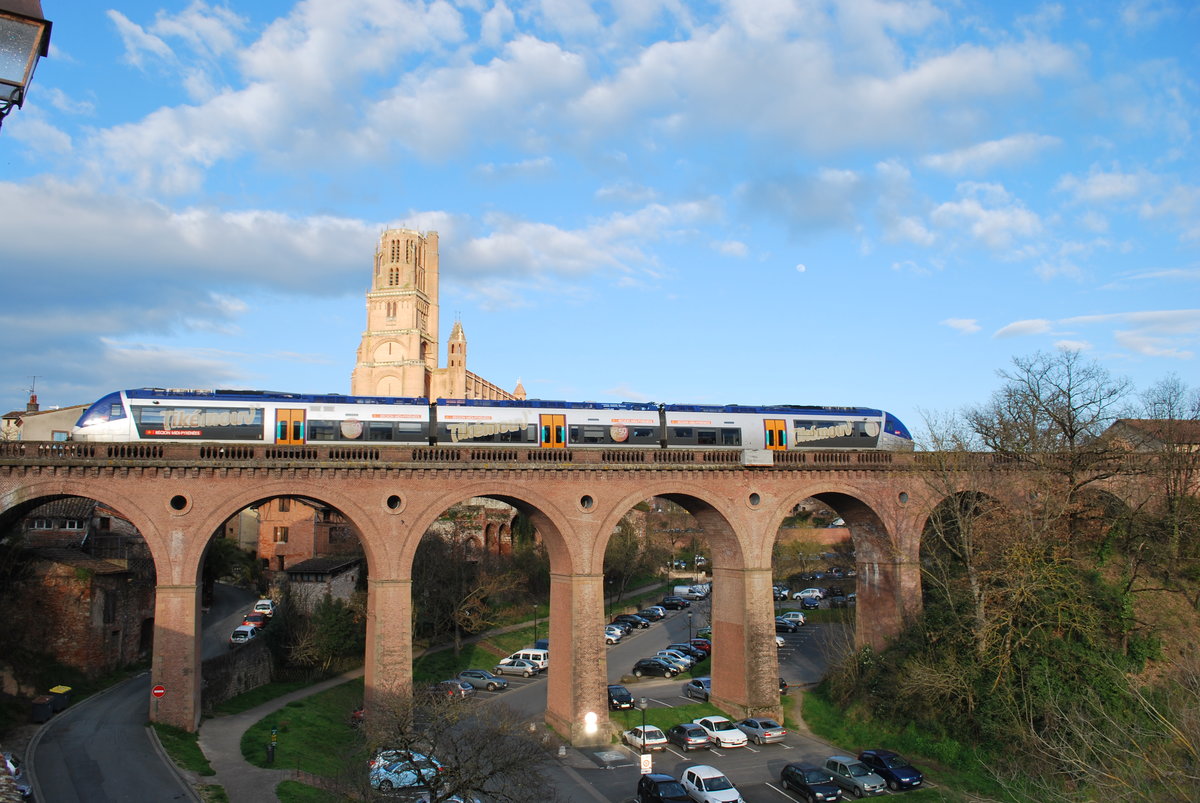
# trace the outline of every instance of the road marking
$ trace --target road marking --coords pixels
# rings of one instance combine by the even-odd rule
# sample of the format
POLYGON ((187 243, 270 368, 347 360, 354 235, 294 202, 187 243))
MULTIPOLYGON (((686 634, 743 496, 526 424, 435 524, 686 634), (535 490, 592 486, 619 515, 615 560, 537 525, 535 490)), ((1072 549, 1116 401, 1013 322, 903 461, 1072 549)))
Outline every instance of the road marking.
POLYGON ((770 782, 766 782, 765 785, 770 788, 779 793, 789 800, 795 800, 787 790, 778 788, 774 784, 770 782))

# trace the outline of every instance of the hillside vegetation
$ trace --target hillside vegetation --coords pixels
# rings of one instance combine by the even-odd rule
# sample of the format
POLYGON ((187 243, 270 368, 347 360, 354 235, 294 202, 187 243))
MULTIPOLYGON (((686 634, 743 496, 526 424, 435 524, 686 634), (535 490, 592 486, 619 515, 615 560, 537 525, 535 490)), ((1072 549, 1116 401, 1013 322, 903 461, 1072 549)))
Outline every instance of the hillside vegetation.
POLYGON ((948 459, 944 471, 931 471, 929 481, 944 500, 924 532, 922 552, 923 613, 881 654, 866 649, 848 657, 830 677, 825 692, 848 719, 867 719, 920 738, 931 757, 946 764, 975 763, 996 784, 986 792, 1017 800, 1195 800, 1200 781, 1200 506, 1195 495, 1200 453, 1196 448, 1198 394, 1169 379, 1142 396, 1140 409, 1130 408, 1131 388, 1070 351, 1018 361, 989 403, 933 427, 933 449, 948 459), (951 459, 956 451, 994 451, 1028 472, 996 472, 993 486, 962 492, 955 484, 951 459), (1116 419, 1137 419, 1138 427, 1111 427, 1116 419))

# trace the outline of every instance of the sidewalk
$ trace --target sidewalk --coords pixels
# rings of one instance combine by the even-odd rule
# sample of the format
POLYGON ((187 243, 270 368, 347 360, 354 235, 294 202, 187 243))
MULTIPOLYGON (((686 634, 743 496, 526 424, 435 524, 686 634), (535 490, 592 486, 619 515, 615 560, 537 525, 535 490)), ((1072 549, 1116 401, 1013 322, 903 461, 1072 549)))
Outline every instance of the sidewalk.
POLYGON ((283 780, 296 779, 296 772, 291 769, 264 769, 248 763, 242 756, 241 741, 246 730, 261 719, 291 702, 317 693, 363 675, 364 670, 359 668, 269 701, 257 707, 238 714, 204 720, 199 731, 199 745, 216 773, 214 776, 193 776, 193 782, 200 784, 216 784, 223 787, 232 803, 260 803, 277 800, 275 788, 283 780))

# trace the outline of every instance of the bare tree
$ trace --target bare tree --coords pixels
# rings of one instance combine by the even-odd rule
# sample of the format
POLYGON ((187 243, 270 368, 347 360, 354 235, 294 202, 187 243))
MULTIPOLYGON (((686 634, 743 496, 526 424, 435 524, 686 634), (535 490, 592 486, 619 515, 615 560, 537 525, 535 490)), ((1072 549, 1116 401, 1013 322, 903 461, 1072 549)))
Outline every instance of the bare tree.
MULTIPOLYGON (((371 756, 401 761, 414 754, 434 758, 441 769, 429 775, 426 786, 414 792, 412 799, 440 803, 458 796, 467 800, 480 796, 496 803, 515 803, 533 799, 551 801, 559 799, 544 771, 551 759, 550 746, 540 732, 508 707, 493 700, 483 704, 473 700, 424 693, 421 689, 414 695, 377 692, 361 727, 371 756)), ((377 784, 371 784, 368 769, 359 762, 348 767, 345 784, 365 797, 378 794, 377 784)))

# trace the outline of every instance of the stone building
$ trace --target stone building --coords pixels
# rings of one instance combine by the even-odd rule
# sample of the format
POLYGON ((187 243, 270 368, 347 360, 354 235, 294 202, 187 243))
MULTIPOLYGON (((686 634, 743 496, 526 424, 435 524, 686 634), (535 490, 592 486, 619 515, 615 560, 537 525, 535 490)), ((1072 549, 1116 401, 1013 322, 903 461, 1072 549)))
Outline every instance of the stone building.
POLYGON ((257 554, 264 568, 273 571, 286 571, 296 563, 312 558, 348 555, 361 552, 358 535, 340 511, 305 499, 290 497, 276 497, 257 507, 258 529, 257 554))
POLYGON ((36 394, 31 394, 25 410, 5 413, 0 420, 0 440, 9 441, 67 441, 73 428, 86 406, 82 405, 41 410, 36 394))
POLYGON ((90 674, 97 674, 136 662, 149 651, 152 642, 155 605, 155 575, 153 562, 143 538, 127 520, 94 500, 78 497, 63 497, 35 507, 20 523, 21 540, 29 563, 8 600, 19 605, 23 615, 6 617, 9 636, 23 645, 90 674))
POLYGON ((363 560, 357 557, 314 558, 296 563, 287 569, 290 598, 291 604, 303 611, 311 613, 327 593, 334 599, 350 602, 357 589, 362 572, 363 560))
POLYGON ((371 286, 366 297, 367 319, 351 379, 351 395, 466 399, 524 399, 526 394, 519 382, 511 393, 467 370, 467 340, 460 322, 455 322, 448 340, 446 367, 439 367, 439 257, 437 232, 422 233, 402 228, 382 232, 375 254, 371 286))

